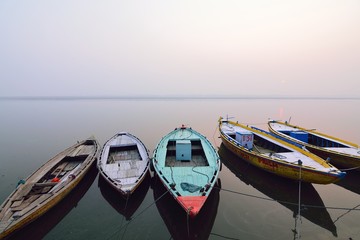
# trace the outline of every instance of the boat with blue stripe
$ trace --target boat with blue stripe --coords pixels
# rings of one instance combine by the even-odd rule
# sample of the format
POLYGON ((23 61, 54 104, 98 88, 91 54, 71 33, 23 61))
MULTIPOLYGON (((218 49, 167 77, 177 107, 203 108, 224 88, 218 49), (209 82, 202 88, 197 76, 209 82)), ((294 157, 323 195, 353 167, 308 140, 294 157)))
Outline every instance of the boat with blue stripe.
POLYGON ((333 164, 338 167, 345 167, 349 169, 347 170, 353 169, 360 170, 360 150, 359 145, 336 137, 325 134, 320 132, 315 129, 307 129, 303 127, 293 125, 288 122, 284 122, 272 120, 268 120, 268 126, 270 131, 283 139, 290 141, 295 144, 300 144, 304 146, 311 152, 329 161, 333 164))
POLYGON ((295 180, 300 180, 305 182, 323 184, 335 183, 345 176, 345 172, 339 170, 325 160, 303 148, 294 145, 277 137, 270 133, 255 127, 248 126, 219 117, 219 126, 220 136, 225 147, 242 159, 259 168, 277 175, 295 180))

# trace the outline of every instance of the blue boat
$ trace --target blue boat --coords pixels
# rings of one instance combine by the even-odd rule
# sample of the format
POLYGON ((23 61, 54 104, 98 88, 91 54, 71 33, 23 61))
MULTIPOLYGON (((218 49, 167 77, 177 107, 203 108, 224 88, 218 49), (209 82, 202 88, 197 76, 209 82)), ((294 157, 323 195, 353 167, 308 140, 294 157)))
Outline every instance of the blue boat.
POLYGON ((161 139, 153 153, 152 163, 151 167, 164 185, 174 198, 182 207, 190 217, 194 217, 199 213, 207 198, 211 192, 217 180, 221 165, 220 158, 216 150, 205 136, 188 127, 182 126, 169 133, 161 139))

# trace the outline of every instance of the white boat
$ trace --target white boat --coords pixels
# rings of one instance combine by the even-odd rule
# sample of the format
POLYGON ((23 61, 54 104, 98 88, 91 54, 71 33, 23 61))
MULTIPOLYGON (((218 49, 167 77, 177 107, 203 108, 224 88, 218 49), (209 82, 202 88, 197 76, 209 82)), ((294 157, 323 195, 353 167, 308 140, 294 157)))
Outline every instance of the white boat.
POLYGON ((26 179, 21 181, 17 187, 0 207, 0 240, 11 235, 11 234, 32 222, 44 214, 58 203, 73 190, 84 177, 98 157, 100 152, 100 147, 97 141, 93 137, 89 139, 79 142, 63 151, 48 161, 26 179))
POLYGON ((149 170, 150 159, 149 158, 149 153, 142 141, 130 133, 124 132, 120 132, 112 137, 104 144, 97 166, 102 177, 113 187, 117 190, 125 197, 129 197, 141 183, 149 170))
POLYGON ((284 139, 286 139, 294 143, 299 144, 304 146, 311 152, 329 161, 333 164, 338 167, 343 167, 351 169, 356 169, 360 171, 360 149, 357 144, 328 135, 315 130, 316 129, 307 129, 303 127, 292 125, 287 122, 283 122, 279 121, 269 120, 268 122, 269 130, 273 133, 284 139))

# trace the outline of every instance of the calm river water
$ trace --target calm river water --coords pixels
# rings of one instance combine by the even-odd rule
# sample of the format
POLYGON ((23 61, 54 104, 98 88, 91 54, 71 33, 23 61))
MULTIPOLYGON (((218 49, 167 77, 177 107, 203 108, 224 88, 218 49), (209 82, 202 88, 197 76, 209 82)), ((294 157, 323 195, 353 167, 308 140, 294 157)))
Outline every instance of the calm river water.
POLYGON ((184 213, 169 195, 163 195, 165 190, 157 179, 149 176, 136 194, 127 203, 101 180, 95 167, 77 189, 59 205, 44 216, 17 234, 14 239, 49 239, 249 239, 347 239, 360 239, 360 172, 349 172, 346 178, 338 183, 329 185, 301 184, 301 202, 306 206, 301 208, 301 217, 297 222, 298 183, 269 174, 248 165, 222 147, 217 128, 218 116, 230 116, 239 122, 267 129, 266 123, 269 118, 284 120, 291 119, 291 123, 311 128, 360 144, 360 115, 357 111, 360 100, 318 99, 120 99, 46 100, 0 100, 0 202, 4 201, 14 188, 19 180, 25 178, 51 157, 77 141, 94 135, 102 146, 108 138, 120 131, 127 131, 139 137, 147 146, 151 153, 161 137, 182 124, 189 126, 207 136, 219 151, 223 164, 218 188, 214 190, 198 218, 189 221, 184 213))

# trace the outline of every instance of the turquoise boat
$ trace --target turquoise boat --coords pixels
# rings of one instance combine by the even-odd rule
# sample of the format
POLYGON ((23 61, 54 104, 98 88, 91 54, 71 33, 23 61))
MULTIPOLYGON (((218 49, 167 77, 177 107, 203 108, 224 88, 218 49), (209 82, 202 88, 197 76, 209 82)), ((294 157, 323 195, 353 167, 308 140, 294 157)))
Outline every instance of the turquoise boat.
POLYGON ((152 161, 151 168, 159 178, 163 184, 173 197, 182 207, 190 217, 195 217, 200 211, 218 179, 218 175, 221 167, 220 157, 215 149, 206 137, 189 127, 182 126, 169 133, 160 140, 154 151, 152 161))

